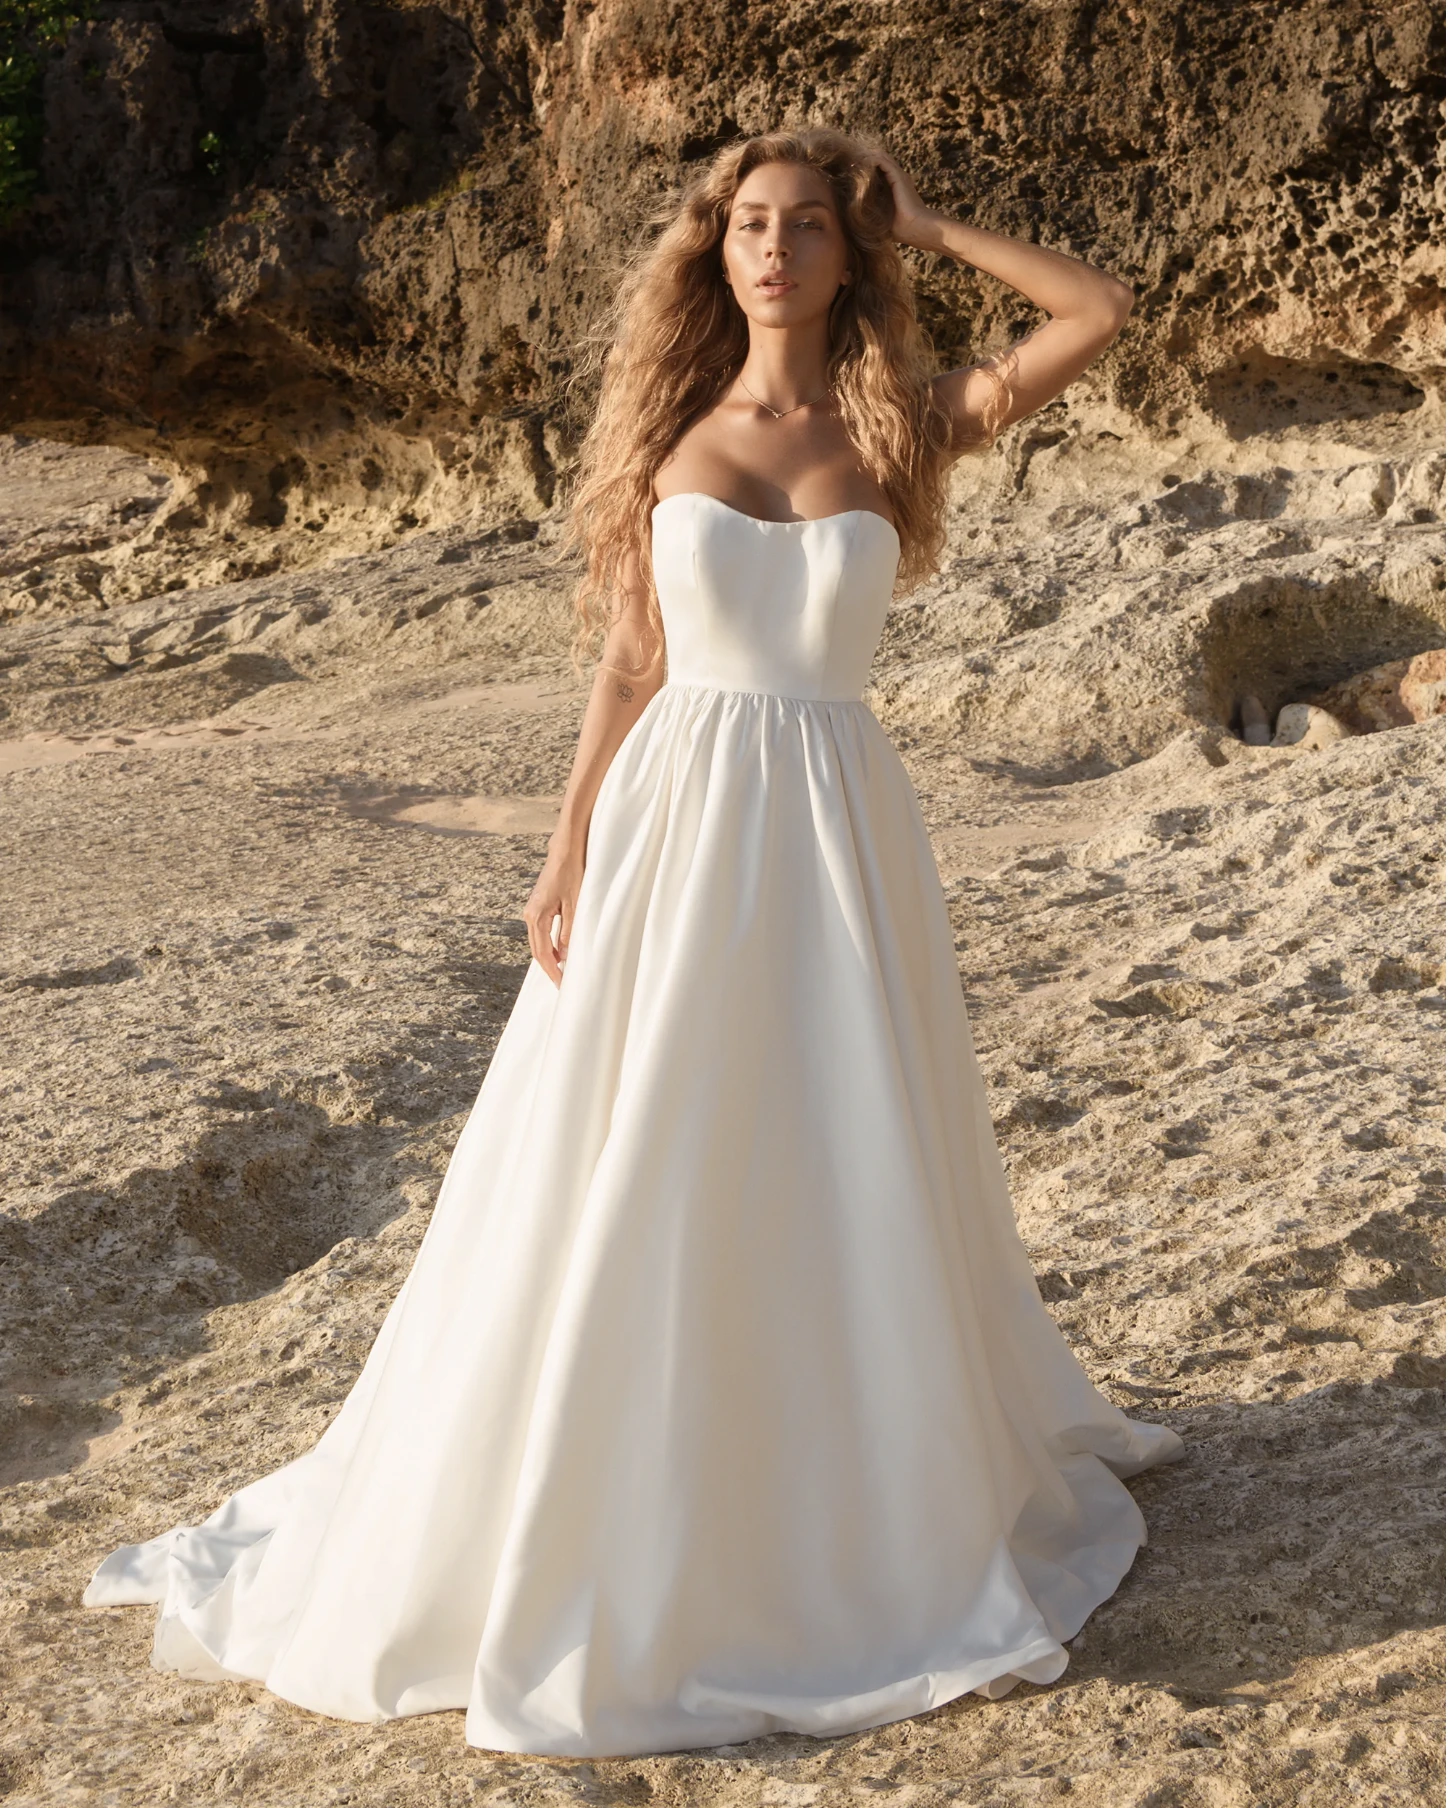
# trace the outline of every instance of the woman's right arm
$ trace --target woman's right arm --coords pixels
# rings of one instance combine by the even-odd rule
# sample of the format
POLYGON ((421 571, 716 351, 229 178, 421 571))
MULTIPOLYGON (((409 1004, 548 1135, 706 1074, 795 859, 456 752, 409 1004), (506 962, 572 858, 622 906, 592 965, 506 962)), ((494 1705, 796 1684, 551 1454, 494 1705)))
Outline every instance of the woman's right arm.
POLYGON ((613 757, 664 680, 664 649, 649 632, 646 602, 635 564, 625 566, 623 603, 607 633, 583 717, 577 751, 543 867, 523 913, 531 952, 556 986, 560 982, 584 867, 589 822, 600 786, 613 757))

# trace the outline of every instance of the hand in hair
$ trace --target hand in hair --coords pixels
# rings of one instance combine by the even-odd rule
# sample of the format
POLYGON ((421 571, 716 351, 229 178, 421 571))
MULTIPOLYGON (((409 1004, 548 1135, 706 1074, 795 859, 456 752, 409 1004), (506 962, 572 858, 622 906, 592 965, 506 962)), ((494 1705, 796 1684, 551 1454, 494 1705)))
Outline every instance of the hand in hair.
POLYGON ((937 226, 941 217, 925 205, 909 176, 892 156, 884 152, 876 152, 875 159, 877 168, 889 184, 895 209, 891 232, 899 242, 922 249, 940 249, 937 226))
POLYGON ((877 152, 874 159, 892 191, 896 211, 891 231, 900 242, 955 258, 1003 281, 1051 317, 1005 354, 937 376, 935 390, 952 415, 957 445, 977 443, 1049 402, 1079 377, 1119 333, 1134 304, 1132 287, 1109 273, 1068 254, 961 222, 926 206, 900 165, 889 153, 877 152))

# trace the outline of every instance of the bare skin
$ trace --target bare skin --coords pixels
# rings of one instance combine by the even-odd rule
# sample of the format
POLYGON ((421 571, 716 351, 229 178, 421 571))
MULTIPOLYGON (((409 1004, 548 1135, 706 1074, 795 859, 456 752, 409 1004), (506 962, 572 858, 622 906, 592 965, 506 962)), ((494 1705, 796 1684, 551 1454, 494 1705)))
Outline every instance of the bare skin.
MULTIPOLYGON (((709 412, 686 430, 656 476, 656 498, 699 491, 761 519, 793 522, 866 508, 891 521, 889 501, 859 460, 827 392, 830 305, 852 277, 849 248, 825 177, 804 165, 770 163, 751 172, 734 196, 721 248, 722 272, 748 322, 749 348, 738 376, 709 412)), ((926 207, 897 161, 883 154, 879 160, 895 198, 894 235, 901 243, 951 256, 1000 279, 1050 316, 1012 351, 1010 423, 1040 408, 1078 378, 1120 331, 1134 300, 1128 284, 1072 256, 965 224, 926 207)), ((560 982, 584 866, 588 824, 603 776, 622 742, 664 680, 663 649, 643 666, 645 602, 636 572, 624 572, 622 610, 609 632, 584 715, 577 754, 543 869, 524 911, 531 952, 556 985, 560 982)), ((964 367, 936 377, 935 388, 952 416, 961 450, 976 437, 994 389, 988 377, 964 367)))
POLYGON ((619 747, 664 681, 664 649, 654 645, 651 660, 646 657, 646 602, 636 565, 631 560, 624 568, 622 606, 606 637, 581 724, 579 743, 544 865, 523 912, 531 952, 555 985, 560 984, 584 868, 588 826, 601 782, 619 747))

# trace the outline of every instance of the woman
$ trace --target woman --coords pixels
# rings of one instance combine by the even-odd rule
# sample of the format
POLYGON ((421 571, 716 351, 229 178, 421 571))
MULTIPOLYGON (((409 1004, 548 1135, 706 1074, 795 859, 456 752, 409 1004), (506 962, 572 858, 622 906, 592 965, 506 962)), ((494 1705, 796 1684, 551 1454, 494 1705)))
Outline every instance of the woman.
POLYGON ((1043 1309, 1016 1230, 967 1024, 942 893, 915 797, 893 748, 860 698, 894 584, 929 571, 940 540, 948 460, 1062 390, 1118 332, 1131 301, 1124 284, 1071 258, 960 224, 926 209, 893 159, 830 132, 758 137, 722 151, 630 273, 579 480, 573 525, 588 555, 580 612, 603 646, 559 823, 526 913, 533 961, 455 1154, 418 1256, 341 1411, 311 1452, 236 1494, 205 1522, 117 1552, 96 1571, 87 1602, 160 1601, 153 1662, 194 1677, 250 1676, 299 1705, 357 1721, 465 1707, 469 1743, 509 1751, 598 1757, 723 1744, 778 1730, 839 1734, 1062 1672, 1065 1642, 1119 1582, 1146 1533, 1122 1476, 1182 1453, 1170 1430, 1131 1422, 1094 1390, 1043 1309), (1051 315, 1002 368, 965 368, 931 379, 895 240, 949 253, 1003 278, 1051 315))

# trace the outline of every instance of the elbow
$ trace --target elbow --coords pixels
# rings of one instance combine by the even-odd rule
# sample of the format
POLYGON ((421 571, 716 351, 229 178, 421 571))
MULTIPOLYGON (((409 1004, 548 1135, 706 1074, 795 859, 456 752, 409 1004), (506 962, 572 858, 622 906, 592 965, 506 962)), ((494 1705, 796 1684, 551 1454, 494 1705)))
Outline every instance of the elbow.
POLYGON ((1134 307, 1136 296, 1132 286, 1113 276, 1098 272, 1100 279, 1083 299, 1078 318, 1081 324, 1091 335, 1098 353, 1117 337, 1134 307))
POLYGON ((1112 277, 1107 280, 1104 299, 1107 314, 1112 324, 1113 334, 1120 331, 1133 309, 1136 297, 1134 287, 1119 279, 1112 277))

